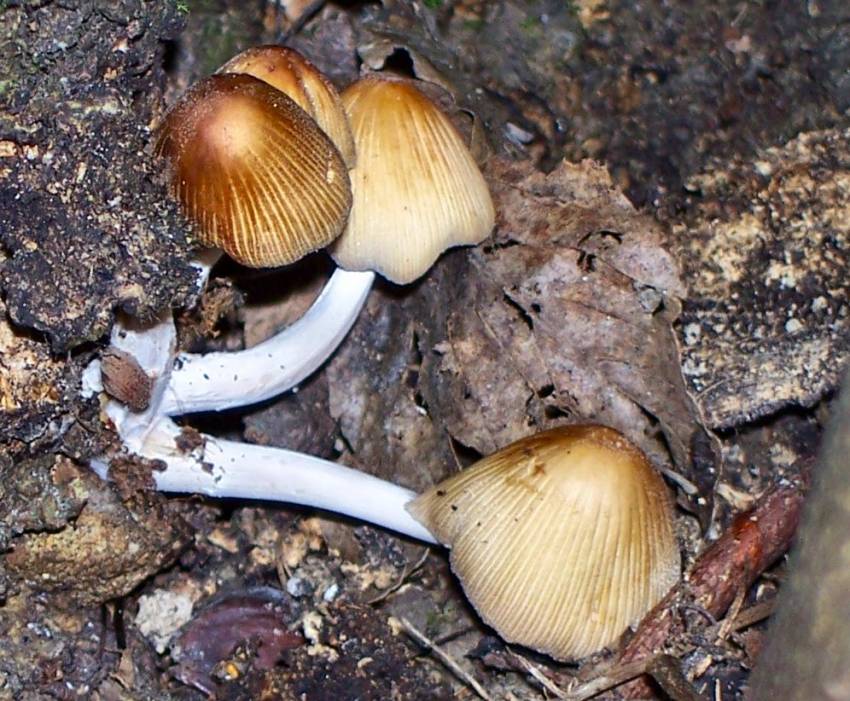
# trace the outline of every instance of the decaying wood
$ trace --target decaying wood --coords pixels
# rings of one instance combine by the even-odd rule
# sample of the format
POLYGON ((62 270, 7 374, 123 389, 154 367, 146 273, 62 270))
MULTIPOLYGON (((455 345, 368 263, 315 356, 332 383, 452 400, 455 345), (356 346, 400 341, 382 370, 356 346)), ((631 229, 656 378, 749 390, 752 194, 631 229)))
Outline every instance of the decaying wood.
POLYGON ((688 302, 684 306, 680 324, 683 331, 683 370, 711 427, 728 427, 769 414, 788 404, 811 406, 837 387, 850 345, 850 336, 844 307, 848 292, 845 262, 850 251, 850 170, 850 129, 805 132, 781 146, 765 149, 754 158, 745 157, 710 165, 704 174, 692 178, 687 189, 699 194, 687 216, 672 223, 678 256, 690 285, 688 302))

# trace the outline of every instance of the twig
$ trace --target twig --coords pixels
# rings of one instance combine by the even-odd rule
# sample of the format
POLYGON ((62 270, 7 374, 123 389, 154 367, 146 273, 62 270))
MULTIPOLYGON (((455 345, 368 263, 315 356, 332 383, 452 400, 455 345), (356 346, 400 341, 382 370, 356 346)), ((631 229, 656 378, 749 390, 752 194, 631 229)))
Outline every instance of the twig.
POLYGON ((559 699, 568 699, 567 694, 562 690, 537 667, 525 658, 512 650, 508 649, 511 660, 525 671, 553 696, 559 699))
POLYGON ((397 619, 404 631, 419 644, 427 649, 432 653, 457 677, 476 692, 480 698, 486 701, 494 701, 489 694, 478 681, 467 672, 452 658, 432 641, 416 628, 405 617, 401 617, 397 619))
POLYGON ((776 608, 776 597, 761 602, 740 611, 734 618, 730 626, 729 632, 735 632, 748 627, 772 615, 776 608))
POLYGON ((585 701, 607 690, 618 686, 628 681, 636 678, 646 673, 649 665, 653 662, 653 658, 644 658, 630 662, 616 665, 605 673, 589 681, 569 689, 565 698, 569 701, 585 701))
POLYGON ((326 4, 326 0, 313 0, 307 3, 302 3, 303 6, 298 16, 290 20, 291 25, 280 33, 280 42, 283 43, 290 37, 299 31, 307 22, 311 18, 322 9, 322 7, 326 4))
POLYGON ((659 655, 626 663, 619 663, 607 670, 603 675, 570 690, 565 698, 569 701, 585 701, 605 691, 646 674, 650 674, 672 701, 703 701, 703 697, 697 693, 682 673, 680 661, 669 655, 659 655))
POLYGON ((746 596, 746 590, 742 586, 731 605, 728 614, 720 624, 716 632, 716 636, 717 642, 721 642, 725 640, 732 630, 732 625, 740 612, 746 596))
POLYGON ((669 655, 662 655, 655 658, 647 671, 672 701, 704 701, 704 697, 698 693, 684 675, 681 668, 681 661, 669 655))
POLYGON ((434 640, 435 643, 439 645, 443 645, 476 630, 476 626, 472 625, 465 625, 465 626, 443 634, 434 640))
POLYGON ((659 466, 659 471, 675 483, 689 496, 693 496, 699 494, 699 489, 696 484, 686 478, 682 475, 668 468, 666 468, 659 466))

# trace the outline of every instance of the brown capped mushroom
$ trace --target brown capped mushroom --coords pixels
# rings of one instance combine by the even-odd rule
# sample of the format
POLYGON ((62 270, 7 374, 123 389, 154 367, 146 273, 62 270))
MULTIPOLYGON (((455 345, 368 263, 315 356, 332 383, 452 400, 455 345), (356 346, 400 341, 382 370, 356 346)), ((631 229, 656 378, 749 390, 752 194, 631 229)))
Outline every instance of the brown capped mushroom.
POLYGON ((338 264, 349 270, 375 270, 395 283, 409 283, 424 274, 442 252, 451 246, 475 244, 486 238, 494 225, 495 213, 486 182, 456 129, 436 105, 414 86, 412 81, 368 75, 350 86, 341 95, 350 120, 357 152, 357 164, 351 175, 355 202, 345 231, 330 251, 338 264))
POLYGON ((347 168, 334 145, 309 116, 289 97, 262 81, 248 75, 222 74, 209 77, 192 87, 169 112, 160 130, 156 151, 168 159, 172 170, 172 186, 187 215, 195 224, 202 243, 221 248, 237 261, 253 267, 271 267, 292 263, 308 253, 328 245, 342 231, 351 205, 351 194, 347 168))
POLYGON ((287 95, 311 116, 336 146, 349 169, 355 166, 355 147, 350 127, 338 93, 330 81, 309 61, 294 49, 275 45, 265 45, 247 49, 231 59, 220 68, 218 73, 239 73, 251 75, 271 85, 287 95))
POLYGON ((628 626, 634 625, 678 581, 680 557, 673 531, 671 502, 665 485, 641 451, 614 429, 598 426, 573 426, 557 428, 521 439, 425 492, 407 505, 408 510, 442 543, 451 549, 451 565, 480 616, 509 642, 519 643, 561 659, 579 658, 612 644, 628 626))

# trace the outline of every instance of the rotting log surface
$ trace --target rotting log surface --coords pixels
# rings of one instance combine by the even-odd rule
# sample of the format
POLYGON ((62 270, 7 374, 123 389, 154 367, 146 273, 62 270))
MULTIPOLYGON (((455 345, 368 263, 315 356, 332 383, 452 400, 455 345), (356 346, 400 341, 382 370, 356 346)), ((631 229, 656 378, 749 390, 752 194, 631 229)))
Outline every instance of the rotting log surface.
POLYGON ((193 293, 193 276, 187 264, 188 242, 185 227, 168 197, 160 169, 146 150, 162 108, 164 40, 175 37, 185 19, 172 3, 139 3, 129 0, 110 2, 29 3, 0 9, 0 171, 0 249, 0 287, 8 316, 18 327, 35 330, 50 341, 53 352, 63 352, 102 336, 110 328, 116 307, 138 317, 151 317, 159 310, 188 300, 193 293))

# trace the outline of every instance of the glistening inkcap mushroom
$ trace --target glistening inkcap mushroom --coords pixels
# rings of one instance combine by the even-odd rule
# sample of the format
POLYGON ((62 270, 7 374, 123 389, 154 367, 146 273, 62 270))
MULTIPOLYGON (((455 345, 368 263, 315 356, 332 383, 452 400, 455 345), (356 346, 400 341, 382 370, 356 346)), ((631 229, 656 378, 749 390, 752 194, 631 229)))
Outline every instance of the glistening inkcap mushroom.
POLYGON ((331 253, 339 265, 348 270, 374 270, 393 282, 404 284, 412 282, 426 272, 443 252, 452 246, 477 244, 489 235, 494 225, 495 213, 488 187, 476 163, 457 130, 444 113, 410 80, 371 75, 360 79, 342 92, 342 100, 348 114, 357 148, 358 162, 352 173, 354 204, 344 233, 332 246, 331 253))
MULTIPOLYGON (((230 68, 244 68, 275 75, 278 83, 310 108, 310 114, 300 108, 294 99, 264 80, 247 74, 219 73, 194 86, 172 109, 161 127, 156 151, 170 162, 174 190, 204 243, 219 246, 245 265, 264 267, 287 264, 327 244, 343 229, 352 202, 347 168, 335 146, 310 116, 332 125, 351 161, 354 155, 346 118, 333 87, 305 60, 290 50, 267 48, 235 57, 230 68)), ((158 410, 167 414, 226 409, 262 401, 291 388, 315 370, 337 346, 354 321, 368 291, 356 273, 337 272, 306 315, 286 330, 249 350, 237 353, 180 354, 158 410)))
POLYGON ((629 626, 637 624, 679 579, 680 557, 672 526, 672 507, 666 486, 641 451, 617 431, 603 426, 567 426, 521 439, 425 492, 406 507, 443 544, 451 549, 450 562, 474 608, 502 637, 560 659, 577 659, 612 644, 629 626))
POLYGON ((486 238, 494 225, 494 209, 487 185, 459 133, 444 114, 409 80, 371 76, 357 81, 344 92, 343 101, 352 124, 358 163, 351 173, 354 201, 346 230, 330 252, 345 271, 336 270, 324 292, 302 321, 252 350, 251 363, 241 353, 181 354, 164 398, 163 411, 170 415, 202 410, 219 410, 267 399, 293 386, 328 357, 354 322, 374 280, 374 269, 396 283, 409 283, 424 274, 442 252, 451 246, 475 244, 486 238), (251 368, 269 368, 261 377, 248 377, 251 368))
MULTIPOLYGON (((531 647, 559 659, 576 659, 610 645, 629 626, 633 625, 678 582, 680 558, 674 534, 671 501, 664 483, 639 450, 614 429, 595 425, 558 428, 521 439, 418 496, 404 488, 338 464, 294 452, 224 440, 201 434, 188 451, 181 447, 180 430, 168 417, 159 417, 147 434, 134 440, 133 451, 148 459, 165 461, 167 469, 153 473, 158 489, 168 492, 204 494, 215 498, 243 498, 294 503, 329 510, 379 525, 420 540, 450 547, 452 568, 481 617, 506 640, 531 647)), ((93 468, 104 477, 108 468, 103 461, 93 461, 93 468)))
POLYGON ((347 168, 330 139, 292 99, 259 79, 247 75, 223 74, 209 77, 191 88, 168 114, 160 130, 156 152, 167 160, 171 169, 173 190, 204 244, 221 248, 237 261, 253 267, 272 267, 292 263, 310 252, 326 246, 337 237, 345 225, 351 205, 351 192, 347 168))
POLYGON ((334 143, 349 169, 354 166, 356 158, 355 147, 349 123, 337 91, 327 78, 306 58, 292 48, 276 45, 265 45, 246 49, 227 62, 216 72, 247 74, 266 82, 291 98, 309 115, 334 143))
MULTIPOLYGON (((158 133, 156 152, 166 160, 173 190, 203 243, 225 249, 237 260, 256 267, 286 264, 328 243, 343 229, 351 202, 349 172, 333 143, 292 99, 265 82, 248 75, 222 74, 207 78, 189 90, 169 111, 158 133)), ((223 364, 222 372, 202 367, 206 404, 188 405, 185 410, 220 409, 256 402, 292 387, 318 367, 342 339, 360 307, 356 284, 343 273, 336 275, 309 312, 285 332, 223 364), (328 318, 326 307, 330 297, 349 301, 347 318, 328 318)), ((106 409, 127 447, 134 450, 165 412, 182 413, 183 404, 168 387, 175 364, 174 322, 169 310, 153 323, 141 324, 119 319, 112 332, 112 345, 133 356, 154 380, 146 409, 133 412, 119 402, 111 401, 106 409)), ((199 271, 198 283, 201 288, 219 252, 201 251, 192 261, 199 271)), ((84 393, 99 391, 98 363, 88 369, 84 393)), ((192 378, 192 355, 179 361, 180 371, 192 378)), ((346 312, 337 304, 333 309, 345 317, 346 312)))

